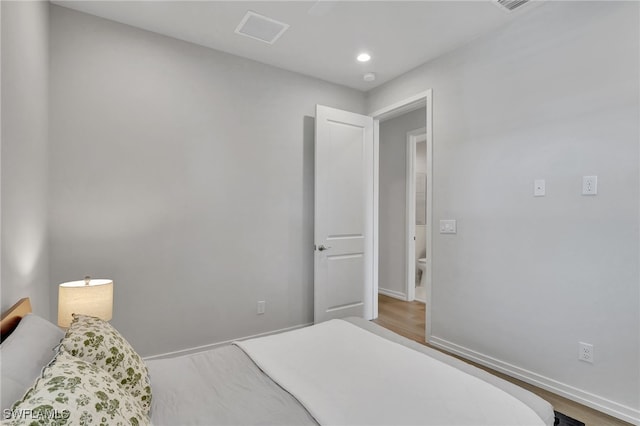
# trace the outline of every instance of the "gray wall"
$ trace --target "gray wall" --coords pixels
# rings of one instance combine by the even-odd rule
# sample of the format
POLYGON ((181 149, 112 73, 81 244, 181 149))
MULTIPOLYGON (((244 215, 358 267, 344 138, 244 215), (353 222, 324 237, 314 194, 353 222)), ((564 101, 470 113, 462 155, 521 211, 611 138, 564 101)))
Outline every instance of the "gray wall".
POLYGON ((422 66, 369 93, 367 110, 374 111, 432 87, 434 99, 434 219, 456 218, 458 222, 458 235, 434 235, 433 252, 432 335, 440 339, 558 382, 556 386, 593 399, 582 390, 610 400, 610 409, 640 409, 639 180, 639 6, 637 2, 548 2, 538 6, 509 26, 422 66), (596 197, 581 196, 582 175, 599 175, 599 193, 596 197), (595 364, 577 361, 578 341, 595 344, 595 364), (533 180, 546 178, 547 197, 533 198, 533 180))
POLYGON ((365 97, 360 92, 70 10, 55 6, 51 7, 51 248, 52 280, 57 283, 89 275, 115 279, 113 323, 143 355, 163 353, 311 322, 313 318, 313 119, 316 103, 363 113, 365 97), (256 301, 266 300, 266 315, 256 316, 256 301))
POLYGON ((0 212, 1 252, 0 295, 2 312, 20 298, 30 296, 34 312, 49 317, 49 272, 47 211, 48 85, 49 56, 48 51, 48 2, 23 2, 1 1, 0 5, 1 15, 1 164, 1 207, 0 212))
POLYGON ((426 127, 426 108, 422 108, 380 123, 379 172, 379 289, 386 294, 394 294, 400 297, 406 297, 406 167, 407 145, 407 132, 421 128, 426 127))

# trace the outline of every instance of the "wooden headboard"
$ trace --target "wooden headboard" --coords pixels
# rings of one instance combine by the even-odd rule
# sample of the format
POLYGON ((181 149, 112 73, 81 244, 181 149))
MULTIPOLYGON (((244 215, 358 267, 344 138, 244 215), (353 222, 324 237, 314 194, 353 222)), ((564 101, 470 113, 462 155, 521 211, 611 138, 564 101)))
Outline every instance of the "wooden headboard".
POLYGON ((4 313, 2 315, 0 319, 0 328, 1 340, 4 340, 15 328, 24 316, 32 312, 31 304, 29 297, 21 299, 4 313))

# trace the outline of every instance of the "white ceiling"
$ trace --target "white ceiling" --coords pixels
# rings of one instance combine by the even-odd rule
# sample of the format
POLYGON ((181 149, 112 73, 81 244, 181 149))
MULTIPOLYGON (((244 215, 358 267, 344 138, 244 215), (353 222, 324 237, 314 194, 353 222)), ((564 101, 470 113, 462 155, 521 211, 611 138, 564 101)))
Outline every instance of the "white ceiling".
POLYGON ((503 25, 531 9, 535 4, 528 4, 511 14, 489 0, 461 1, 302 1, 156 1, 52 1, 55 4, 258 61, 364 91, 369 90, 406 72, 415 67, 503 25), (275 44, 271 45, 233 33, 248 9, 290 25, 290 27, 275 44), (368 51, 373 59, 365 65, 354 60, 360 51, 368 51), (362 77, 365 72, 375 72, 378 78, 373 82, 365 82, 362 77))

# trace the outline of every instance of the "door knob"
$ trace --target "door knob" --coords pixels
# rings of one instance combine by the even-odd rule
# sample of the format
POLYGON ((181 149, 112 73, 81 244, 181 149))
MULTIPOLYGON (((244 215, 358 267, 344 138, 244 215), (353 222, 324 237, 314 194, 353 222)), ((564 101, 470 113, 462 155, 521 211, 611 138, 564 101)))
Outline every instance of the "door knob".
POLYGON ((318 248, 319 251, 322 251, 330 249, 332 247, 328 246, 320 245, 318 248))

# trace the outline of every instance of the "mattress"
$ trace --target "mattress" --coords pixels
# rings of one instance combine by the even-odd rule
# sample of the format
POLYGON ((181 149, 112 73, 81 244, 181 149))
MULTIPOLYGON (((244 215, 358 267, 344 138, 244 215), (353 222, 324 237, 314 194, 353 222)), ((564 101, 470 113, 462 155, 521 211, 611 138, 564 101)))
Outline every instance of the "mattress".
POLYGON ((515 397, 531 408, 543 421, 547 425, 553 426, 555 419, 553 408, 547 401, 527 390, 521 387, 500 378, 474 366, 437 350, 428 347, 399 335, 389 330, 361 318, 347 318, 346 320, 362 328, 387 339, 403 345, 425 354, 446 363, 499 388, 515 397))
POLYGON ((151 421, 154 426, 203 425, 317 425, 314 419, 295 398, 281 388, 260 370, 242 350, 232 344, 204 352, 179 357, 146 361, 149 371, 153 394, 151 414, 151 421))
MULTIPOLYGON (((230 345, 203 352, 179 357, 146 361, 150 372, 153 391, 152 422, 155 426, 168 425, 207 425, 252 424, 305 425, 318 424, 315 420, 297 399, 282 388, 268 376, 238 347, 230 345)), ((530 408, 548 425, 553 425, 553 409, 547 402, 526 390, 452 357, 402 337, 379 326, 359 318, 348 318, 347 321, 365 330, 436 359, 491 384, 519 400, 530 408)))

